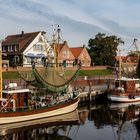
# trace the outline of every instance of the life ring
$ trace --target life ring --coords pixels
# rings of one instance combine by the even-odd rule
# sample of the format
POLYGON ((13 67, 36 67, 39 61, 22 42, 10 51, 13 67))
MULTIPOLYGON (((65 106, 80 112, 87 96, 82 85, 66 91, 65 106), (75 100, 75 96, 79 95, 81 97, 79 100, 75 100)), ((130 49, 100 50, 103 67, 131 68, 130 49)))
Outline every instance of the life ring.
POLYGON ((2 101, 1 104, 2 107, 6 107, 8 105, 8 101, 6 100, 4 101, 2 101))

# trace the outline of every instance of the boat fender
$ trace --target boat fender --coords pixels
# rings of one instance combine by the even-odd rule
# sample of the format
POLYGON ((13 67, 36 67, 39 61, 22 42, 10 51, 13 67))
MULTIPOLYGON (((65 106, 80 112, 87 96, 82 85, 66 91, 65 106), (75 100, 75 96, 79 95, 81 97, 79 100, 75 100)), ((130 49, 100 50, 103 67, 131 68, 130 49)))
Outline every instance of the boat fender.
POLYGON ((133 98, 132 95, 128 95, 128 98, 131 99, 133 98))
POLYGON ((8 101, 6 100, 4 101, 2 101, 1 104, 2 107, 6 107, 8 105, 8 101))
POLYGON ((135 99, 135 98, 134 94, 132 98, 135 99))

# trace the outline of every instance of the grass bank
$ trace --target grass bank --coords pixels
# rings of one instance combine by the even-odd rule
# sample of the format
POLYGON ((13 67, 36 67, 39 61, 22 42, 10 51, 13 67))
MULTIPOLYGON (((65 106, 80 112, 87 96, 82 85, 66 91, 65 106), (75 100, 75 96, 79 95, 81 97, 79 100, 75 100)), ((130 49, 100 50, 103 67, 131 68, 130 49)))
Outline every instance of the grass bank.
MULTIPOLYGON (((80 76, 96 76, 97 75, 99 76, 102 75, 100 76, 105 75, 112 75, 112 72, 114 72, 110 69, 106 69, 102 70, 80 70, 78 74, 80 76)), ((13 71, 14 72, 7 71, 9 72, 3 72, 3 79, 19 79, 20 77, 21 76, 17 73, 19 72, 13 71)))
POLYGON ((80 70, 79 72, 79 76, 94 76, 99 75, 97 76, 108 75, 112 75, 113 71, 110 69, 105 69, 103 70, 80 70))

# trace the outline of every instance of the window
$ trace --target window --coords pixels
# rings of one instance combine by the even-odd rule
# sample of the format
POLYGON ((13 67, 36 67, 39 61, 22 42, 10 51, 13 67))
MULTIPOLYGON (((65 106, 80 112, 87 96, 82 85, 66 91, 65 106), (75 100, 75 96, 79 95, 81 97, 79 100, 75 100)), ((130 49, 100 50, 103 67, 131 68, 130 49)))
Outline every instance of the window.
POLYGON ((6 52, 6 47, 8 46, 2 46, 2 52, 6 52))
POLYGON ((13 46, 11 45, 8 46, 8 51, 11 52, 13 51, 13 46))
POLYGON ((31 63, 31 58, 27 57, 27 63, 31 63))
POLYGON ((34 51, 36 52, 40 52, 44 51, 44 45, 40 44, 36 44, 35 46, 34 44, 34 51))
POLYGON ((15 52, 18 51, 18 46, 16 45, 14 45, 14 50, 15 52))
POLYGON ((69 51, 63 51, 63 58, 69 58, 69 51))
POLYGON ((66 54, 67 55, 66 51, 63 51, 63 58, 66 58, 66 54))

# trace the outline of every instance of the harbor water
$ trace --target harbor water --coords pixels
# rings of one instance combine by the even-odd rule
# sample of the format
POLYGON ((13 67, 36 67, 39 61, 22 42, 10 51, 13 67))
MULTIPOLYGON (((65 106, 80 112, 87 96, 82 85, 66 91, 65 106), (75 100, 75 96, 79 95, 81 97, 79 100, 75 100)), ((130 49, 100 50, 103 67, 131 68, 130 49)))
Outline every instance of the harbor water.
POLYGON ((135 104, 121 103, 114 103, 106 102, 102 103, 96 102, 89 103, 85 102, 87 103, 79 103, 79 107, 78 108, 71 116, 68 114, 61 119, 61 118, 55 122, 55 120, 52 122, 48 122, 44 120, 40 120, 40 122, 36 125, 31 122, 27 125, 23 127, 17 126, 17 128, 6 130, 6 128, 2 127, 0 129, 0 139, 3 140, 139 140, 140 138, 140 120, 139 116, 140 108, 140 102, 134 103, 135 104), (71 117, 71 119, 67 119, 67 116, 71 117))

